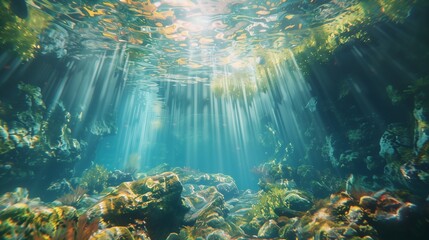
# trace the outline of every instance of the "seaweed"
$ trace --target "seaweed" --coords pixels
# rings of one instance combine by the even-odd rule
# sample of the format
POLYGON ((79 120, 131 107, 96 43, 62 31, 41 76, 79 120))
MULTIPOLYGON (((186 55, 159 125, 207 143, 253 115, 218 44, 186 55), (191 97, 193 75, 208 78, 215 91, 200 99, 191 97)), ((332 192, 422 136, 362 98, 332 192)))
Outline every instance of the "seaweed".
POLYGON ((107 188, 107 183, 109 175, 108 170, 104 167, 100 165, 96 164, 89 168, 89 169, 85 170, 82 176, 80 184, 83 188, 87 189, 89 193, 101 192, 106 186, 107 188))
POLYGON ((72 188, 72 191, 62 196, 58 199, 56 199, 65 205, 76 207, 78 204, 83 198, 87 190, 80 186, 79 186, 75 188, 72 188))

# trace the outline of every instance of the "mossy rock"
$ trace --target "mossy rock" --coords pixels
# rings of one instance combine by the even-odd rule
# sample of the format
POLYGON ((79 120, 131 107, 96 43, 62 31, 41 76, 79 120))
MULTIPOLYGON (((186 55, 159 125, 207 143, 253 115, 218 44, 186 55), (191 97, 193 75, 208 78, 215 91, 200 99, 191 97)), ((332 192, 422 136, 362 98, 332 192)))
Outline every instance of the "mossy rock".
POLYGON ((187 209, 182 204, 181 198, 182 186, 177 175, 171 172, 167 172, 154 176, 152 176, 132 182, 125 182, 118 186, 117 189, 103 198, 96 204, 87 211, 88 217, 101 217, 104 222, 109 226, 129 226, 134 225, 139 221, 142 227, 146 227, 150 236, 156 239, 167 237, 169 233, 177 230, 182 223, 184 215, 187 209))
POLYGON ((8 220, 20 225, 33 220, 34 216, 34 214, 30 209, 28 205, 24 203, 17 203, 5 209, 0 212, 0 219, 2 222, 8 220))
POLYGON ((112 227, 110 228, 104 229, 92 235, 89 239, 90 240, 134 240, 134 238, 129 230, 125 227, 112 227))
POLYGON ((287 194, 284 200, 291 210, 298 211, 305 211, 309 210, 312 206, 312 205, 311 201, 301 194, 297 192, 292 192, 288 194, 287 194))

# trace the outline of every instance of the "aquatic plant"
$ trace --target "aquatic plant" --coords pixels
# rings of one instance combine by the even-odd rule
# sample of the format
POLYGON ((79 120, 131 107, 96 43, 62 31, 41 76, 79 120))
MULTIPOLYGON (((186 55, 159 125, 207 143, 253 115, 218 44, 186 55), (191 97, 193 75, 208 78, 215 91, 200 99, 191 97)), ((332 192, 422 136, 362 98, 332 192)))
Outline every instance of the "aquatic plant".
POLYGON ((58 240, 62 239, 73 240, 87 240, 98 230, 100 222, 100 218, 89 219, 86 214, 82 214, 76 219, 64 219, 55 233, 55 235, 50 239, 54 239, 58 240))
POLYGON ((97 217, 89 220, 88 215, 84 214, 79 217, 77 224, 77 228, 75 231, 75 239, 89 239, 91 235, 97 231, 99 226, 100 220, 101 219, 97 217))
POLYGON ((71 189, 73 190, 69 193, 64 195, 57 199, 59 201, 65 205, 73 206, 76 207, 78 203, 82 200, 87 190, 80 186, 71 189))
POLYGON ((322 156, 326 157, 330 162, 331 162, 332 166, 336 167, 339 166, 339 162, 334 154, 335 154, 334 141, 332 138, 332 135, 330 135, 325 137, 325 143, 322 147, 322 156))
POLYGON ((258 203, 253 206, 250 212, 250 216, 258 216, 263 217, 267 219, 271 219, 279 216, 275 213, 275 208, 288 208, 289 206, 284 200, 288 193, 288 189, 279 187, 273 187, 267 191, 263 191, 259 193, 258 199, 258 203))
POLYGON ((34 57, 36 52, 39 48, 39 42, 38 35, 42 33, 42 31, 48 27, 53 18, 49 15, 41 11, 31 7, 29 9, 29 17, 26 19, 22 19, 15 15, 12 11, 9 4, 10 1, 2 1, 0 4, 0 29, 2 29, 0 35, 0 46, 7 48, 9 48, 24 60, 28 60, 34 57))
POLYGON ((92 165, 89 169, 85 170, 81 178, 80 185, 81 186, 86 189, 91 193, 97 192, 101 192, 106 186, 107 188, 107 182, 109 175, 109 173, 107 169, 101 165, 96 164, 92 165))

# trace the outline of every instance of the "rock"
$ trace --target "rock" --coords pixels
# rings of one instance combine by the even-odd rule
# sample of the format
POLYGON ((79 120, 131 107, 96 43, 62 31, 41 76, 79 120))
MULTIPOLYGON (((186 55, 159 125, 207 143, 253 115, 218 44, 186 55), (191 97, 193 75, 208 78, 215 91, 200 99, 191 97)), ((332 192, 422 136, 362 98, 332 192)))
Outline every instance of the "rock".
POLYGON ((124 182, 133 181, 133 173, 125 172, 118 170, 114 170, 113 172, 109 172, 107 181, 107 185, 110 186, 116 186, 124 182))
POLYGON ((379 194, 374 194, 377 200, 377 210, 375 211, 374 220, 377 224, 381 224, 387 226, 391 224, 397 224, 409 219, 411 217, 415 215, 417 208, 415 204, 408 202, 404 202, 394 197, 388 192, 382 192, 379 194))
POLYGON ((297 233, 296 228, 297 226, 300 222, 298 218, 290 218, 285 225, 279 231, 280 238, 291 239, 297 239, 297 233))
POLYGON ((22 224, 32 220, 34 217, 34 213, 31 212, 29 207, 27 204, 23 203, 16 203, 0 212, 0 220, 4 221, 8 219, 10 219, 18 224, 22 224))
POLYGON ((212 187, 196 192, 193 194, 184 197, 186 206, 190 209, 188 213, 186 213, 185 218, 185 222, 189 224, 193 224, 198 220, 208 220, 204 219, 209 215, 213 216, 215 215, 220 216, 224 216, 226 212, 226 209, 224 205, 224 200, 223 195, 219 193, 215 187, 212 187))
POLYGON ((408 129, 400 124, 396 123, 392 123, 394 124, 389 124, 386 130, 380 139, 379 143, 380 147, 379 156, 387 160, 388 163, 394 161, 400 160, 400 156, 404 155, 411 151, 412 151, 413 142, 408 129))
POLYGON ((330 198, 331 203, 330 207, 332 211, 333 215, 340 217, 344 216, 346 214, 353 202, 353 199, 346 193, 344 192, 340 192, 342 193, 332 194, 330 198))
POLYGON ((279 208, 275 208, 274 211, 278 216, 283 216, 291 218, 295 217, 299 217, 303 215, 303 212, 299 211, 293 210, 287 207, 277 207, 279 208))
POLYGON ((360 158, 361 158, 359 152, 354 151, 350 150, 346 150, 344 153, 341 153, 339 158, 337 167, 350 169, 357 165, 360 158))
MULTIPOLYGON (((10 97, 0 96, 0 105, 4 105, 6 115, 0 114, 0 159, 2 160, 0 166, 0 189, 4 188, 9 189, 16 186, 25 187, 30 186, 33 181, 37 179, 41 183, 40 189, 46 190, 51 182, 56 182, 71 175, 74 164, 81 158, 81 142, 72 136, 73 131, 71 127, 71 114, 66 110, 62 104, 55 104, 49 109, 46 108, 40 88, 29 84, 19 83, 16 89, 10 89, 10 97), (46 174, 46 169, 56 169, 46 174)), ((49 194, 42 194, 47 198, 56 198, 49 194)))
POLYGON ((240 225, 240 227, 243 231, 245 233, 248 235, 257 235, 259 230, 266 221, 267 219, 263 218, 265 217, 255 216, 249 221, 245 223, 240 225))
POLYGON ((123 183, 118 186, 116 190, 104 197, 95 205, 87 211, 88 216, 93 217, 101 217, 108 226, 130 226, 139 223, 147 228, 150 237, 156 239, 167 237, 168 233, 175 231, 182 223, 183 217, 187 209, 182 204, 181 198, 182 186, 177 175, 171 172, 167 172, 158 175, 144 178, 136 181, 123 183))
POLYGON ((62 232, 62 224, 69 222, 73 222, 77 220, 77 212, 75 208, 67 206, 59 206, 61 207, 46 208, 48 207, 39 208, 35 214, 33 222, 37 231, 46 237, 47 236, 52 238, 62 232))
POLYGON ((40 201, 28 200, 28 204, 20 202, 7 207, 0 211, 0 236, 4 239, 65 239, 66 233, 75 231, 74 227, 77 220, 77 212, 73 207, 63 206, 50 208, 42 205, 40 205, 40 201), (38 206, 34 204, 39 203, 38 206))
POLYGON ((233 178, 230 176, 218 173, 214 174, 201 173, 196 171, 194 171, 187 169, 177 168, 173 168, 173 172, 177 173, 181 180, 184 185, 192 185, 195 187, 199 186, 210 187, 215 186, 218 191, 223 195, 225 200, 233 199, 231 198, 238 196, 239 191, 233 178))
POLYGON ((356 206, 351 206, 347 214, 347 218, 349 222, 357 224, 361 224, 363 221, 365 216, 364 212, 360 207, 356 206))
POLYGON ((287 194, 284 200, 291 210, 298 211, 306 211, 310 209, 312 205, 312 203, 307 199, 297 192, 292 192, 288 194, 287 194))
MULTIPOLYGON (((429 165, 428 160, 421 160, 417 159, 408 162, 399 167, 402 179, 408 187, 413 190, 413 192, 423 195, 427 193, 427 189, 429 186, 429 165)), ((425 156, 422 154, 418 156, 425 156)), ((428 146, 429 148, 429 143, 428 146)))
POLYGON ((350 227, 347 227, 344 232, 343 235, 346 237, 353 237, 358 235, 358 232, 354 229, 350 227))
POLYGON ((26 203, 28 200, 28 189, 17 187, 14 192, 8 192, 1 196, 0 199, 0 210, 2 210, 14 204, 19 203, 26 203))
POLYGON ((71 192, 73 189, 72 184, 71 186, 70 182, 63 178, 62 180, 53 182, 50 185, 47 189, 47 190, 52 192, 56 195, 60 196, 71 192))
MULTIPOLYGON (((110 227, 112 228, 108 228, 101 230, 90 237, 89 240, 134 240, 134 239, 130 231, 125 227, 110 227)), ((143 237, 138 239, 149 239, 143 237)))
POLYGON ((359 201, 359 204, 362 208, 372 210, 372 211, 375 210, 377 204, 377 200, 374 198, 370 196, 362 196, 359 201))
POLYGON ((262 225, 258 232, 258 237, 269 238, 275 238, 279 237, 279 232, 280 228, 274 220, 270 220, 268 221, 262 225))
POLYGON ((235 183, 235 182, 231 181, 233 182, 221 183, 217 185, 216 186, 217 190, 224 196, 225 200, 228 200, 233 198, 234 197, 238 196, 239 192, 239 191, 235 183))
POLYGON ((228 210, 226 208, 223 195, 217 191, 216 187, 209 187, 196 191, 189 189, 184 196, 184 201, 189 210, 184 219, 185 224, 192 226, 188 231, 187 238, 189 236, 206 238, 216 230, 221 230, 230 236, 234 237, 244 235, 243 231, 238 227, 234 223, 231 219, 226 219, 228 210))
POLYGON ((206 240, 227 240, 231 239, 231 235, 230 237, 228 234, 221 230, 215 230, 215 231, 207 235, 206 240))
POLYGON ((238 198, 234 198, 226 202, 226 206, 227 206, 229 212, 228 215, 231 216, 236 216, 238 217, 243 216, 249 212, 254 204, 258 201, 258 197, 257 193, 255 193, 249 190, 247 190, 238 196, 238 198))
POLYGON ((21 203, 17 203, 5 209, 0 212, 0 235, 4 239, 11 239, 9 240, 18 239, 29 239, 31 234, 26 233, 27 228, 32 222, 34 218, 34 212, 33 214, 27 204, 21 203))

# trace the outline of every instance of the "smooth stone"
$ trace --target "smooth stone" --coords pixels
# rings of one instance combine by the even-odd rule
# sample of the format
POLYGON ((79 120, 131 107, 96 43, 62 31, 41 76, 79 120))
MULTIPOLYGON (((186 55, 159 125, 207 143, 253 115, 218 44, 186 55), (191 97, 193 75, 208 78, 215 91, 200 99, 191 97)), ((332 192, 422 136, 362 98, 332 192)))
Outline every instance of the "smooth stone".
POLYGON ((92 235, 89 239, 90 240, 100 240, 113 239, 130 240, 134 240, 134 239, 130 231, 125 227, 113 227, 105 229, 104 229, 92 235))
POLYGON ((230 240, 231 238, 231 236, 230 236, 222 230, 217 230, 207 235, 206 240, 230 240))
POLYGON ((285 202, 290 206, 288 207, 292 210, 299 211, 306 211, 310 209, 312 205, 310 201, 296 193, 290 193, 284 198, 285 202))
POLYGON ((356 206, 351 206, 347 215, 348 220, 353 223, 359 224, 363 221, 364 217, 364 212, 360 207, 356 206))
POLYGON ((377 200, 374 198, 370 196, 362 196, 359 201, 359 205, 364 208, 367 209, 375 209, 375 208, 377 204, 377 200))
POLYGON ((265 222, 259 230, 258 233, 258 237, 270 238, 274 238, 279 237, 279 232, 280 228, 274 220, 270 220, 266 222, 265 222))
POLYGON ((350 227, 348 227, 345 231, 343 235, 347 237, 352 237, 357 235, 358 234, 356 230, 350 227))

